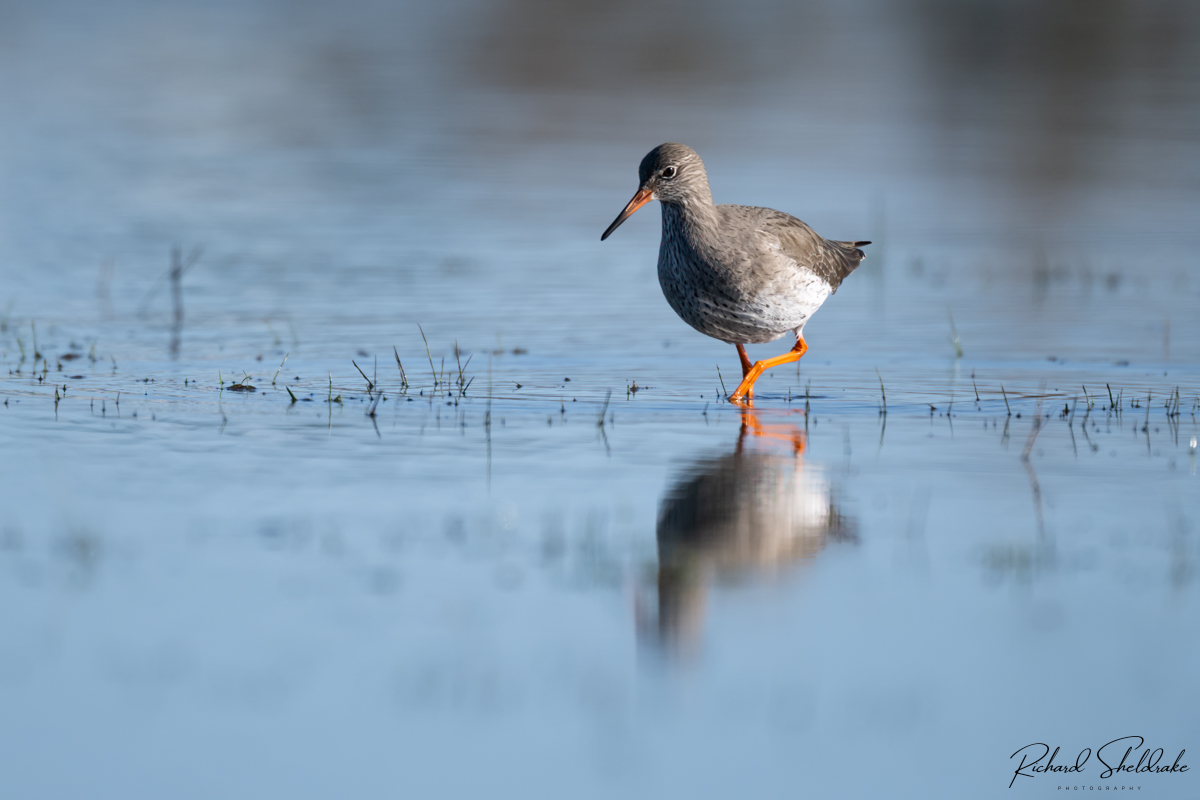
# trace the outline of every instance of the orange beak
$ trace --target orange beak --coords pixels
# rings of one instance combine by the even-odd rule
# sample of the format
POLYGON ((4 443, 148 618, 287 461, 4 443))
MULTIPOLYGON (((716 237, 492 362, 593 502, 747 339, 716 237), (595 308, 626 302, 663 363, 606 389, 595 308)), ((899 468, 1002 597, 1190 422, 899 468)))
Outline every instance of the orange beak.
POLYGON ((601 240, 604 241, 618 227, 629 217, 640 208, 652 199, 652 193, 650 189, 644 187, 639 189, 631 200, 620 214, 602 235, 601 240))

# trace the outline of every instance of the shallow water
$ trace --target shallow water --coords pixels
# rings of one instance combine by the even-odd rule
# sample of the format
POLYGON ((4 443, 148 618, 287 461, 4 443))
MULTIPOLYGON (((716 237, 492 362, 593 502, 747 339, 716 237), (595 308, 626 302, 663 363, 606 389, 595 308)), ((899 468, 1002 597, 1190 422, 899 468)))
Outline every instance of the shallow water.
MULTIPOLYGON (((1197 486, 1200 273, 1196 268, 1196 13, 1166 5, 1113 35, 1100 14, 1064 66, 1003 34, 1011 18, 965 21, 935 4, 844 4, 792 18, 763 3, 741 18, 702 5, 683 29, 705 49, 660 52, 631 20, 672 21, 667 7, 560 10, 524 3, 414 8, 129 4, 98 10, 69 4, 9 13, 3 30, 0 141, 0 449, 0 768, 18 797, 229 797, 296 796, 794 796, 1007 796, 1017 747, 1045 740, 1071 754, 1134 733, 1173 756, 1196 738, 1197 486), (602 245, 598 235, 633 193, 638 158, 664 139, 686 140, 705 156, 717 200, 779 206, 832 237, 874 239, 867 261, 810 323, 806 358, 764 376, 753 416, 718 401, 738 369, 733 349, 692 332, 667 307, 656 284, 657 210, 644 209, 602 245), (763 18, 805 30, 801 54, 781 32, 755 38, 763 18), (948 24, 978 36, 968 54, 945 48, 948 24), (175 244, 185 262, 177 308, 168 271, 175 244), (823 56, 853 45, 859 58, 830 73, 823 56), (544 30, 573 32, 544 48, 544 30)), ((1139 777, 1144 791, 1171 798, 1197 790, 1192 774, 1139 777)), ((1021 793, 1052 791, 1059 778, 1019 778, 1021 793)), ((787 344, 751 347, 762 358, 787 344)))

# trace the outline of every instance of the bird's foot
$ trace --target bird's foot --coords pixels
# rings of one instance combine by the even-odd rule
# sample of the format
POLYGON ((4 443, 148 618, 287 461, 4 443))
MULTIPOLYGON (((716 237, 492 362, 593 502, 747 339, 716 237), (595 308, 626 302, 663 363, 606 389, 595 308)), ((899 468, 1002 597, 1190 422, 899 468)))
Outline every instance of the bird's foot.
POLYGON ((733 394, 728 397, 730 402, 743 407, 747 407, 753 403, 754 394, 753 389, 753 379, 746 380, 753 370, 754 365, 750 360, 744 346, 739 342, 736 346, 743 373, 743 378, 733 394))
POLYGON ((801 358, 807 350, 807 345, 804 339, 798 335, 796 343, 790 351, 782 355, 761 361, 755 362, 747 368, 748 359, 742 346, 738 344, 738 351, 743 363, 744 378, 729 398, 730 402, 740 405, 749 405, 753 399, 753 385, 760 375, 767 369, 783 364, 793 362, 801 358))
POLYGON ((754 381, 750 381, 750 385, 746 384, 746 380, 744 378, 728 399, 728 401, 743 408, 750 408, 754 403, 754 381))

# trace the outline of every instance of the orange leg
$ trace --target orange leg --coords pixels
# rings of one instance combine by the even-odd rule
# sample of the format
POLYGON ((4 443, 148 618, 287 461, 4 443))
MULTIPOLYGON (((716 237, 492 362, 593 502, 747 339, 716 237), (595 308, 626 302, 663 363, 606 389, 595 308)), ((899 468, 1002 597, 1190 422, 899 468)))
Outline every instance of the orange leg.
MULTIPOLYGON (((796 344, 790 351, 782 355, 754 363, 746 373, 742 381, 735 391, 729 398, 730 402, 739 404, 743 403, 743 398, 747 401, 752 401, 753 394, 752 389, 753 385, 763 371, 772 367, 796 361, 802 357, 808 349, 805 341, 802 336, 797 336, 796 344)), ((739 344, 739 354, 744 356, 744 351, 739 344)))
MULTIPOLYGON (((736 346, 741 364, 743 373, 743 381, 752 369, 752 364, 745 349, 743 344, 739 343, 736 346)), ((753 401, 753 390, 751 386, 747 393, 747 400, 753 401)))

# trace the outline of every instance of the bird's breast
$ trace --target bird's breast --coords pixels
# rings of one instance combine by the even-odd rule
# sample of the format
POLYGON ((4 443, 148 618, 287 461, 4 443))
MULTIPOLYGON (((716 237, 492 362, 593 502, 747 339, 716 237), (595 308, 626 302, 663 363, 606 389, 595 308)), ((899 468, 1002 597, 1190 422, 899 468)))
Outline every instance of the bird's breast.
POLYGON ((730 343, 757 343, 771 341, 802 326, 830 293, 830 287, 814 273, 801 267, 782 253, 753 242, 733 242, 716 237, 724 246, 715 246, 688 236, 686 230, 674 230, 664 227, 658 265, 659 281, 667 302, 685 322, 705 334, 730 343))

